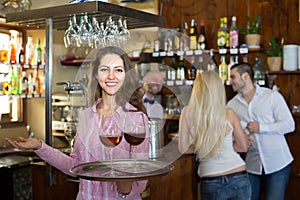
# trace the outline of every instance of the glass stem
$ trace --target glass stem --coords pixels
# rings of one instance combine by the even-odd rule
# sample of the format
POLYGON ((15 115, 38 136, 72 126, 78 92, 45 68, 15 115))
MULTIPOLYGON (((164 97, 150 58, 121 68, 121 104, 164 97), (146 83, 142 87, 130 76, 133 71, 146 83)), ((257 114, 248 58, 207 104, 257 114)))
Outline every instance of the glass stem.
POLYGON ((111 168, 113 168, 113 161, 112 163, 113 159, 113 148, 110 148, 110 160, 111 168))

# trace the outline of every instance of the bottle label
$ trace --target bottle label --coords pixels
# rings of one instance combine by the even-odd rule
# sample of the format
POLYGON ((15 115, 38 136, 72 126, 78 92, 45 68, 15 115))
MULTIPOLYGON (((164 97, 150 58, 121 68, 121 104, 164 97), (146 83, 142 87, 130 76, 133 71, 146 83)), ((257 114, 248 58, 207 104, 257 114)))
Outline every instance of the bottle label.
POLYGON ((218 38, 217 43, 218 47, 225 47, 226 43, 226 34, 223 32, 219 32, 218 34, 218 38))
POLYGON ((196 36, 190 36, 190 49, 193 50, 197 49, 197 40, 196 36))
POLYGON ((230 34, 230 47, 232 47, 236 48, 238 45, 238 31, 231 31, 230 34))

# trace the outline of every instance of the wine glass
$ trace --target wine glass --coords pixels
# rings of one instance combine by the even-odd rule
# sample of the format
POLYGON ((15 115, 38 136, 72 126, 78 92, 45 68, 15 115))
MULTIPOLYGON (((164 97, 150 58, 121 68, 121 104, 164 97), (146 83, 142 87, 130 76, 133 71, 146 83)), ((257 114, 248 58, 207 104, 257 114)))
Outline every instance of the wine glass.
POLYGON ((79 26, 77 24, 76 19, 76 15, 73 15, 68 21, 68 25, 69 25, 68 29, 65 31, 64 36, 64 43, 66 48, 71 47, 69 48, 73 48, 78 47, 78 40, 79 34, 78 36, 80 29, 79 31, 79 26))
POLYGON ((71 123, 66 123, 64 126, 64 135, 68 142, 70 150, 72 151, 73 149, 73 147, 75 139, 76 131, 77 131, 75 122, 69 122, 71 123))
POLYGON ((125 114, 123 126, 124 136, 125 140, 130 144, 130 158, 132 158, 132 153, 137 146, 141 144, 144 140, 146 135, 147 124, 145 122, 144 118, 144 114, 140 112, 129 112, 125 114))
POLYGON ((118 145, 121 142, 123 134, 122 130, 119 127, 117 119, 113 116, 108 117, 106 118, 103 116, 101 116, 100 121, 100 132, 99 137, 102 144, 108 148, 110 153, 110 159, 111 171, 110 175, 113 175, 114 173, 112 159, 113 161, 113 151, 114 147, 118 145))

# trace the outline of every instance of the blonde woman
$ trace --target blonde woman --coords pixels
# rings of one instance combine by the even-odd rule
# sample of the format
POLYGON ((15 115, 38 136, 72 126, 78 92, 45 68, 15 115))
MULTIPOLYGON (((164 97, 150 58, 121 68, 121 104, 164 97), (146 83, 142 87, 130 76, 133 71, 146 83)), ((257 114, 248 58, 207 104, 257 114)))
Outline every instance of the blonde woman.
POLYGON ((189 104, 183 108, 180 118, 179 129, 179 149, 181 153, 195 153, 200 162, 198 169, 198 175, 200 176, 201 188, 201 198, 207 200, 224 199, 250 200, 251 189, 246 170, 245 163, 237 152, 246 152, 248 147, 246 136, 243 131, 239 121, 234 111, 226 107, 226 97, 224 85, 218 74, 212 71, 206 71, 202 73, 198 73, 194 84, 189 104))

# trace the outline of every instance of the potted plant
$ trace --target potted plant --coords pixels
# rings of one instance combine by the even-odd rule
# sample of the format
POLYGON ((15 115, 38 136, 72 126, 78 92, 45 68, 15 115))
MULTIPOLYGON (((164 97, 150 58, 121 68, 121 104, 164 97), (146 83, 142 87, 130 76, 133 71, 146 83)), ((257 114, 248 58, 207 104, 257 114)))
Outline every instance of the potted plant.
POLYGON ((257 16, 255 20, 253 19, 249 16, 247 16, 248 24, 245 28, 241 30, 241 33, 245 35, 246 43, 247 44, 249 48, 260 48, 260 45, 261 35, 263 31, 261 25, 261 17, 259 16, 257 16))
POLYGON ((269 44, 271 48, 266 50, 265 53, 267 56, 267 61, 269 68, 270 71, 279 71, 281 70, 282 62, 283 51, 282 50, 282 45, 279 41, 272 37, 271 36, 269 43, 269 44))

